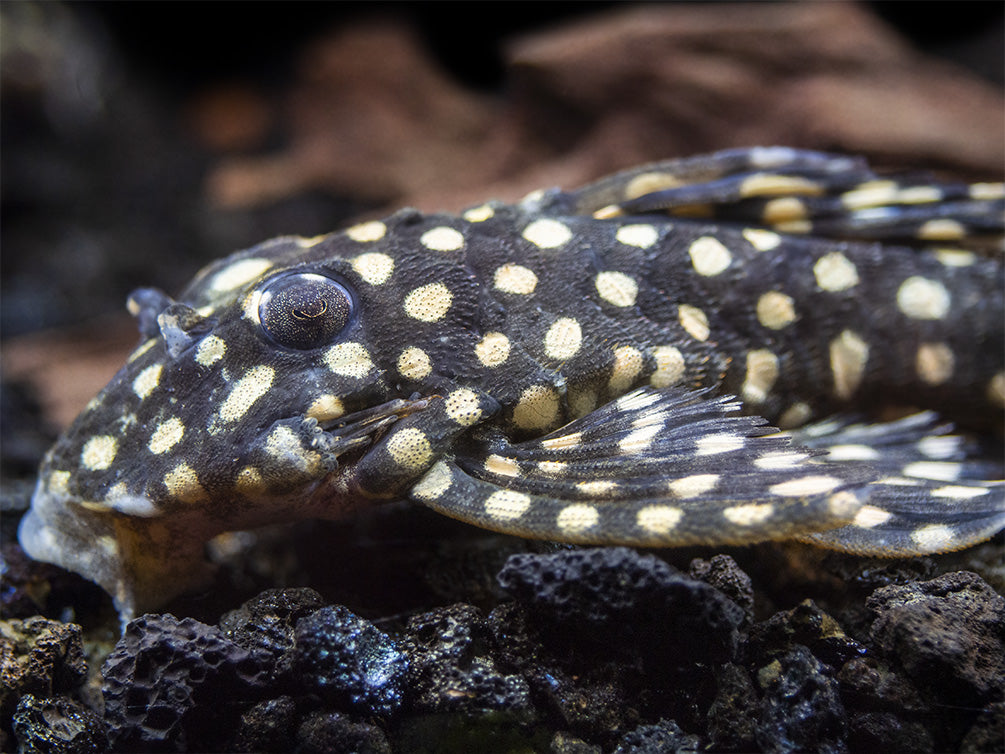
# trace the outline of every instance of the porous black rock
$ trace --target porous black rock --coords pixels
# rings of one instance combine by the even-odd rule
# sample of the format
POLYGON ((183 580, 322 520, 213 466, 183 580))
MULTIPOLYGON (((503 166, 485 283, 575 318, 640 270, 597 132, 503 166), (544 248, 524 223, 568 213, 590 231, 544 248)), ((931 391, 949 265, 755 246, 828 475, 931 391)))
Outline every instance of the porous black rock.
POLYGON ((754 620, 754 597, 753 584, 749 575, 741 569, 731 556, 719 553, 708 560, 697 558, 690 562, 688 572, 690 577, 707 583, 716 588, 744 611, 744 626, 754 620))
POLYGON ((942 575, 932 580, 878 589, 868 599, 866 605, 876 615, 871 630, 871 639, 882 654, 896 661, 913 683, 932 699, 946 704, 980 706, 986 702, 999 700, 1005 687, 1005 600, 975 573, 960 571, 942 575))
POLYGON ((293 647, 296 622, 323 607, 325 603, 321 595, 311 588, 286 588, 265 590, 236 609, 225 614, 219 622, 219 626, 226 636, 234 643, 258 654, 270 657, 272 661, 278 663, 282 656, 293 647))
POLYGON ((839 686, 829 667, 817 660, 805 646, 795 645, 790 651, 776 658, 758 671, 758 682, 763 690, 755 740, 765 754, 788 754, 794 752, 818 752, 822 754, 844 754, 847 750, 847 717, 839 692, 839 686))
POLYGON ((808 647, 819 660, 834 667, 839 667, 849 660, 866 654, 866 647, 847 635, 839 623, 810 600, 805 600, 791 609, 774 614, 767 620, 754 624, 748 631, 745 653, 755 664, 762 665, 777 654, 787 652, 795 643, 808 647))
POLYGON ((32 693, 37 697, 46 697, 71 692, 84 681, 87 671, 80 626, 35 616, 30 618, 0 621, 0 717, 5 727, 22 694, 32 693))
POLYGON ((744 611, 719 591, 703 581, 690 578, 654 556, 640 554, 628 548, 613 547, 565 551, 547 555, 523 554, 511 556, 497 578, 504 589, 527 608, 532 619, 550 625, 549 634, 578 642, 591 641, 609 653, 644 645, 649 662, 678 666, 729 661, 735 654, 738 627, 744 620, 744 611))
POLYGON ((20 700, 13 716, 13 730, 18 743, 18 754, 101 754, 108 750, 109 742, 102 719, 92 711, 80 703, 66 696, 43 698, 26 693, 20 700))
POLYGON ((337 605, 322 608, 299 620, 295 629, 295 643, 290 658, 293 675, 305 690, 318 694, 327 700, 359 709, 370 714, 389 715, 401 707, 408 660, 396 641, 344 607, 337 605))
POLYGON ((355 754, 391 754, 392 749, 384 732, 379 728, 370 724, 356 721, 341 713, 329 711, 317 711, 308 715, 298 728, 296 754, 330 754, 334 752, 351 752, 355 754))
POLYGON ((410 658, 409 686, 412 690, 411 707, 419 712, 453 712, 471 715, 491 710, 524 711, 530 708, 530 688, 521 675, 501 673, 496 667, 492 635, 482 614, 472 605, 459 604, 413 616, 407 623, 403 645, 410 658))
POLYGON ((160 751, 213 750, 224 745, 244 708, 263 694, 263 684, 269 677, 264 660, 228 639, 219 628, 188 618, 180 620, 169 614, 148 614, 131 621, 102 668, 106 720, 113 747, 120 750, 160 751))
POLYGON ((623 737, 614 751, 614 754, 696 754, 702 750, 700 739, 696 736, 684 733, 674 720, 662 720, 657 723, 640 726, 623 737))
POLYGON ((716 695, 706 714, 707 720, 707 735, 714 751, 730 751, 741 752, 754 750, 755 746, 756 723, 758 714, 758 699, 752 680, 744 667, 731 663, 721 665, 716 674, 716 695))
POLYGON ((232 749, 236 751, 261 752, 288 752, 294 748, 294 738, 296 730, 296 718, 297 710, 295 701, 290 696, 282 696, 256 703, 242 715, 235 734, 232 749))

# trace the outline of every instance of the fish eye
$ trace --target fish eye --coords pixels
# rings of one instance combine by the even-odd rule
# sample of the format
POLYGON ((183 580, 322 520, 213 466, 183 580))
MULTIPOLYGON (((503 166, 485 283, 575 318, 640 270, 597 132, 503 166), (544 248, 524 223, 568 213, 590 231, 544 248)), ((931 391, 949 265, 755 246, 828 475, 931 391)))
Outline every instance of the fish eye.
POLYGON ((338 336, 349 323, 353 310, 353 300, 348 290, 341 284, 323 274, 296 272, 279 276, 268 282, 261 292, 258 308, 260 324, 269 337, 280 345, 299 350, 309 350, 328 344, 338 336))

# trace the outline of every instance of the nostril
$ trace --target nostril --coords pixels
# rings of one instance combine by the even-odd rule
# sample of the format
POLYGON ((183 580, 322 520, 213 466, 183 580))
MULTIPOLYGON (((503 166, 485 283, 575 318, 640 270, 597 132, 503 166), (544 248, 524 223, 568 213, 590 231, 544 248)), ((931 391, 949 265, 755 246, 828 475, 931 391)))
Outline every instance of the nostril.
POLYGON ((138 328, 142 336, 147 339, 158 336, 160 330, 157 321, 158 315, 170 306, 175 303, 173 299, 162 291, 156 288, 142 288, 132 291, 127 300, 127 309, 137 320, 138 328))

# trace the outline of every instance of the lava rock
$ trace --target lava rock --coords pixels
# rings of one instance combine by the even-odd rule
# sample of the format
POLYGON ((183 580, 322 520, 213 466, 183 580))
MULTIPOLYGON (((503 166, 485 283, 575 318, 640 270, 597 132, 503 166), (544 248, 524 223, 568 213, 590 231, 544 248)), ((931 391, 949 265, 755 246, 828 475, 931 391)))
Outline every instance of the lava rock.
POLYGON ((837 682, 831 675, 827 666, 816 659, 806 646, 796 645, 792 650, 774 660, 758 672, 758 681, 764 692, 756 733, 756 741, 763 752, 770 754, 796 752, 819 752, 823 754, 841 754, 846 751, 847 721, 837 682))
POLYGON ((867 607, 877 616, 871 628, 871 639, 883 654, 896 660, 915 684, 933 698, 948 704, 981 706, 1005 686, 1005 600, 973 572, 960 571, 943 575, 929 581, 878 589, 867 600, 867 607))
POLYGON ((341 713, 320 711, 309 714, 299 728, 297 734, 298 745, 297 754, 329 754, 333 752, 353 752, 353 754, 391 754, 392 749, 383 731, 372 725, 354 721, 341 713))
POLYGON ((703 749, 697 736, 685 734, 674 721, 661 720, 659 723, 641 726, 623 737, 614 751, 614 754, 695 754, 703 749))
POLYGON ((968 754, 980 752, 1000 752, 1003 747, 1003 730, 1005 730, 1005 702, 998 702, 990 704, 979 716, 976 721, 963 738, 960 745, 959 750, 962 754, 968 754))
POLYGON ((600 746, 588 743, 561 731, 554 734, 550 743, 549 750, 549 754, 602 754, 602 750, 600 746))
POLYGON ((730 662, 720 667, 717 673, 717 689, 715 698, 707 711, 707 736, 716 751, 752 751, 755 747, 756 722, 758 714, 758 701, 754 686, 745 668, 730 662))
POLYGON ((873 657, 859 657, 848 661, 839 671, 837 676, 841 687, 842 698, 847 708, 860 710, 865 712, 884 711, 914 716, 919 720, 930 712, 930 707, 922 698, 919 692, 909 680, 873 657))
POLYGON ((292 698, 287 695, 257 703, 242 715, 234 739, 234 744, 231 748, 236 751, 273 752, 286 752, 294 749, 294 736, 296 728, 296 704, 292 698))
POLYGON ((38 698, 31 694, 25 694, 20 700, 13 718, 13 727, 18 743, 18 754, 100 754, 108 750, 109 742, 102 719, 92 711, 80 703, 67 697, 38 698))
POLYGON ((511 556, 497 578, 504 589, 527 607, 532 618, 552 626, 547 635, 582 641, 583 636, 603 649, 604 654, 645 645, 648 660, 657 664, 687 665, 726 661, 734 657, 737 641, 737 629, 744 619, 743 610, 711 585, 688 577, 653 555, 642 555, 628 548, 594 548, 543 555, 523 554, 511 556))
POLYGON ((481 613, 474 606, 459 604, 413 616, 407 623, 405 644, 410 660, 409 686, 414 694, 411 704, 415 710, 422 712, 458 712, 469 715, 491 710, 517 711, 530 709, 530 688, 520 675, 507 675, 497 670, 491 654, 492 636, 481 613))
POLYGON ((21 695, 31 693, 38 697, 47 697, 72 691, 84 681, 87 673, 80 626, 70 623, 62 623, 37 616, 21 620, 0 620, 0 719, 5 727, 21 695))
POLYGON ((344 607, 338 605, 325 607, 298 621, 295 630, 295 645, 291 653, 292 673, 306 689, 331 701, 346 703, 370 714, 389 715, 400 707, 408 664, 407 656, 399 649, 396 641, 344 607))
POLYGON ((263 685, 269 674, 264 660, 228 639, 219 628, 187 618, 180 620, 169 614, 148 614, 131 621, 103 666, 105 713, 113 746, 117 749, 152 751, 184 751, 191 748, 212 750, 223 745, 245 706, 263 695, 263 685))
POLYGON ((325 606, 324 600, 318 592, 309 588, 269 589, 242 604, 240 608, 226 613, 219 622, 219 626, 226 636, 237 645, 261 655, 270 657, 275 664, 294 646, 295 622, 325 606))
POLYGON ((761 665, 777 654, 787 652, 795 644, 807 646, 819 660, 834 667, 839 667, 852 658, 864 655, 867 651, 864 646, 847 635, 837 621, 818 607, 812 600, 806 600, 790 610, 778 612, 767 620, 752 626, 748 635, 746 652, 756 664, 761 665))
POLYGON ((729 555, 719 554, 708 560, 697 558, 691 561, 688 570, 690 577, 707 583, 720 591, 744 611, 743 625, 747 625, 753 621, 754 613, 754 597, 753 584, 749 575, 743 571, 729 555))
POLYGON ((886 712, 867 712, 850 716, 848 743, 851 751, 881 751, 885 754, 925 754, 935 751, 933 738, 920 722, 905 721, 895 714, 886 712))

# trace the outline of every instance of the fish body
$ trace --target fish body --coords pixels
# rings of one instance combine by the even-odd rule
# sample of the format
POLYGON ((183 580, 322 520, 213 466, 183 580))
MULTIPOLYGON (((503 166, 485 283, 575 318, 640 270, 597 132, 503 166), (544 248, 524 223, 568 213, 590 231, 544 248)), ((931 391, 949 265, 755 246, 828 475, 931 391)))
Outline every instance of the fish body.
POLYGON ((209 265, 175 300, 152 288, 129 297, 143 340, 120 371, 47 454, 19 537, 29 555, 78 571, 108 589, 124 617, 157 606, 205 577, 204 543, 219 532, 308 517, 340 517, 361 506, 404 497, 485 528, 566 542, 666 546, 797 538, 852 552, 892 556, 960 549, 1005 527, 1005 492, 991 443, 1005 402, 1005 281, 1001 256, 982 254, 963 244, 1002 233, 1001 185, 908 184, 876 178, 860 160, 782 148, 758 148, 661 163, 612 176, 578 191, 541 191, 516 204, 486 203, 455 216, 407 210, 319 238, 277 238, 209 265), (860 420, 894 404, 927 412, 883 423, 860 420), (947 420, 974 429, 973 437, 953 433, 947 420))

